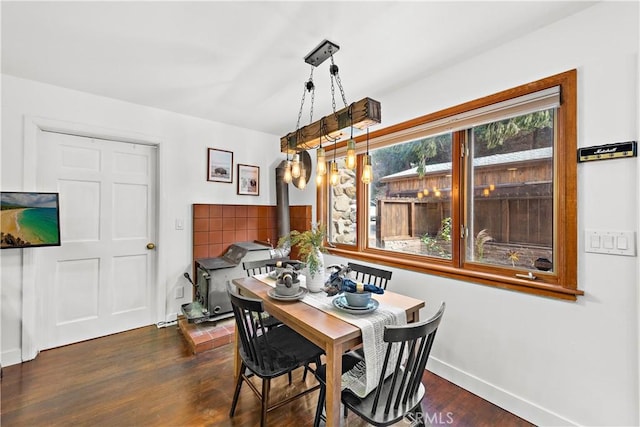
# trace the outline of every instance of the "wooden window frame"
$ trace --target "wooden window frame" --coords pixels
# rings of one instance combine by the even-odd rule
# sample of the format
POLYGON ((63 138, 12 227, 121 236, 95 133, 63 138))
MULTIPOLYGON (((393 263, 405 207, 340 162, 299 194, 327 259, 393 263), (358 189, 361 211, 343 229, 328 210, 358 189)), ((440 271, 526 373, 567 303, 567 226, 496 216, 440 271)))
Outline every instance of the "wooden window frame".
MULTIPOLYGON (((357 240, 355 245, 327 244, 331 254, 409 270, 543 296, 575 301, 578 295, 585 294, 577 287, 577 163, 576 159, 577 141, 577 71, 574 69, 443 110, 403 122, 371 133, 369 138, 393 140, 394 136, 417 126, 556 86, 560 86, 560 106, 557 111, 556 133, 557 137, 554 147, 554 252, 556 261, 553 272, 536 272, 534 280, 516 277, 513 269, 496 266, 464 262, 464 242, 459 228, 465 217, 465 192, 463 178, 463 160, 455 161, 461 158, 461 140, 465 131, 453 132, 452 145, 452 217, 452 260, 441 259, 368 247, 367 240, 369 223, 368 214, 369 188, 358 180, 356 197, 357 209, 357 240)), ((317 218, 328 219, 328 184, 326 180, 317 190, 317 218)), ((358 157, 357 177, 361 175, 362 153, 358 157)), ((362 146, 366 136, 361 136, 355 139, 362 146)), ((343 144, 336 144, 335 149, 339 152, 344 149, 343 144)))

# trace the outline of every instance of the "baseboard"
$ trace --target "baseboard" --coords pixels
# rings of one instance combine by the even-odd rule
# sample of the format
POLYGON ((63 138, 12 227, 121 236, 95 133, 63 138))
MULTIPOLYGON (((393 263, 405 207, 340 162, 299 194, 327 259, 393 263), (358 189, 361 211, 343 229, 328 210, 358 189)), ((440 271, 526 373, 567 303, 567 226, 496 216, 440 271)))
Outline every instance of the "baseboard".
POLYGON ((22 363, 21 350, 19 349, 12 349, 14 350, 3 351, 0 358, 2 367, 6 367, 8 366, 22 363))
POLYGON ((506 390, 489 383, 473 375, 452 366, 431 356, 428 363, 428 370, 441 377, 471 392, 496 405, 536 425, 553 426, 558 426, 579 425, 574 422, 542 407, 532 402, 526 400, 506 390))

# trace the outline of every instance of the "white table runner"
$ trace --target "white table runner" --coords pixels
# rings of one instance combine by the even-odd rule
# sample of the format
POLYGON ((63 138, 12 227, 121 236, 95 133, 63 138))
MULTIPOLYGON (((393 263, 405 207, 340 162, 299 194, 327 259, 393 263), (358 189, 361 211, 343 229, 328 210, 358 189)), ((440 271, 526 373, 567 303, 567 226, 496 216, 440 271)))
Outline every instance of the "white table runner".
MULTIPOLYGON (((308 292, 301 301, 360 328, 362 332, 363 350, 366 363, 360 362, 351 370, 342 375, 342 389, 348 388, 360 397, 364 397, 376 387, 380 374, 381 365, 384 361, 386 346, 383 340, 384 325, 406 325, 406 312, 402 309, 379 302, 379 307, 375 311, 365 314, 353 315, 335 307, 332 302, 336 296, 329 297, 325 292, 314 293, 308 292)), ((275 287, 275 281, 266 274, 252 276, 270 286, 275 287)), ((393 367, 395 362, 396 353, 389 362, 388 366, 393 367)), ((375 293, 371 296, 375 299, 375 293)))

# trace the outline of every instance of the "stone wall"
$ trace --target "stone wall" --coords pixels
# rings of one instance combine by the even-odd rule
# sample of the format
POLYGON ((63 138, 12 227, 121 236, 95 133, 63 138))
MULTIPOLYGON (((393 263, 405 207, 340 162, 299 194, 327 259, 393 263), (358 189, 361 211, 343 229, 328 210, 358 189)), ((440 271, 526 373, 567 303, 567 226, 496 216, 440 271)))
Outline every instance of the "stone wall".
POLYGON ((338 185, 330 186, 331 196, 330 202, 331 222, 331 226, 329 232, 329 238, 333 243, 350 244, 356 244, 356 175, 355 170, 346 169, 343 163, 339 165, 339 171, 340 177, 338 185))

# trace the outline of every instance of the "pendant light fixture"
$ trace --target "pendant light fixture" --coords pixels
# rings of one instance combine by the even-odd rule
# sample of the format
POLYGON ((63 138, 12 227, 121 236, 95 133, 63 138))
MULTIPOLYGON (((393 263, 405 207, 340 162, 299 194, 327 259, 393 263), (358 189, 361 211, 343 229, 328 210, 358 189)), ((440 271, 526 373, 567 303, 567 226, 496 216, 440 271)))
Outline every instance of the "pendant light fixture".
POLYGON ((371 157, 369 153, 369 131, 367 127, 366 148, 366 153, 363 157, 363 168, 362 172, 361 181, 365 184, 370 184, 373 178, 373 175, 371 161, 371 157))
POLYGON ((339 181, 339 172, 337 163, 335 160, 331 162, 330 183, 333 187, 334 186, 338 185, 339 181))
POLYGON ((299 178, 297 182, 297 188, 301 190, 305 188, 306 186, 306 171, 304 168, 300 168, 300 174, 299 178))
POLYGON ((380 123, 381 109, 379 102, 369 98, 365 98, 348 106, 338 71, 338 67, 334 62, 333 54, 341 48, 336 44, 325 39, 304 58, 305 62, 312 66, 309 78, 305 85, 303 93, 295 131, 281 137, 281 151, 287 153, 287 160, 283 182, 292 182, 299 188, 304 188, 309 180, 310 169, 306 170, 306 176, 303 180, 299 179, 304 173, 300 155, 308 154, 306 150, 316 148, 316 181, 319 186, 324 182, 324 176, 329 173, 329 182, 333 185, 337 185, 340 180, 338 165, 335 159, 336 143, 342 135, 342 130, 350 125, 351 136, 347 143, 346 168, 355 169, 357 163, 356 144, 353 138, 353 126, 363 130, 374 124, 380 123), (331 64, 329 70, 331 78, 331 97, 333 113, 313 122, 313 109, 315 90, 313 79, 313 68, 323 63, 327 59, 331 59, 331 64), (311 94, 310 125, 300 127, 300 123, 307 91, 311 94), (334 160, 327 165, 326 153, 322 143, 324 137, 325 141, 334 143, 334 160), (337 111, 336 106, 334 80, 336 84, 345 107, 337 111), (292 162, 288 160, 289 153, 293 155, 292 162))
POLYGON ((317 150, 316 152, 317 156, 317 165, 316 172, 318 176, 322 176, 325 175, 327 170, 326 165, 326 156, 324 148, 323 149, 321 145, 317 150))
POLYGON ((336 149, 335 145, 336 143, 334 141, 333 156, 333 161, 331 162, 330 175, 330 182, 331 186, 336 186, 339 182, 339 174, 338 165, 336 159, 336 149))
MULTIPOLYGON (((322 138, 320 138, 320 144, 316 151, 316 181, 317 185, 321 185, 322 181, 322 178, 327 172, 326 155, 325 150, 322 146, 322 138)), ((325 128, 324 127, 324 117, 321 121, 321 129, 325 128)))
POLYGON ((347 143, 347 155, 346 159, 345 164, 348 169, 354 169, 356 166, 356 147, 354 139, 350 139, 347 143))
POLYGON ((285 164, 285 168, 283 177, 283 181, 288 184, 289 183, 291 183, 292 179, 291 162, 288 158, 288 153, 287 155, 287 159, 285 164))
POLYGON ((349 169, 353 170, 356 166, 356 160, 357 162, 356 153, 356 144, 353 138, 353 114, 352 112, 353 104, 349 106, 349 115, 351 123, 351 131, 350 138, 347 143, 345 166, 349 169))
POLYGON ((321 146, 317 150, 317 154, 316 177, 316 182, 317 186, 321 186, 323 182, 323 178, 327 171, 325 151, 321 146))
POLYGON ((300 156, 297 152, 293 157, 291 168, 291 174, 293 178, 299 178, 301 174, 300 156))
MULTIPOLYGON (((353 108, 348 107, 346 101, 344 107, 337 112, 334 102, 333 114, 324 117, 324 135, 336 135, 348 125, 363 130, 370 126, 381 122, 381 106, 379 102, 369 98, 364 98, 359 101, 355 102, 353 108)), ((307 125, 281 137, 281 151, 290 150, 305 150, 318 147, 323 134, 320 128, 323 124, 320 119, 307 125)), ((344 95, 338 73, 338 68, 333 62, 333 55, 341 49, 337 44, 328 40, 324 40, 304 57, 304 61, 314 67, 320 66, 327 59, 331 58, 330 74, 335 77, 344 100, 344 95)))

